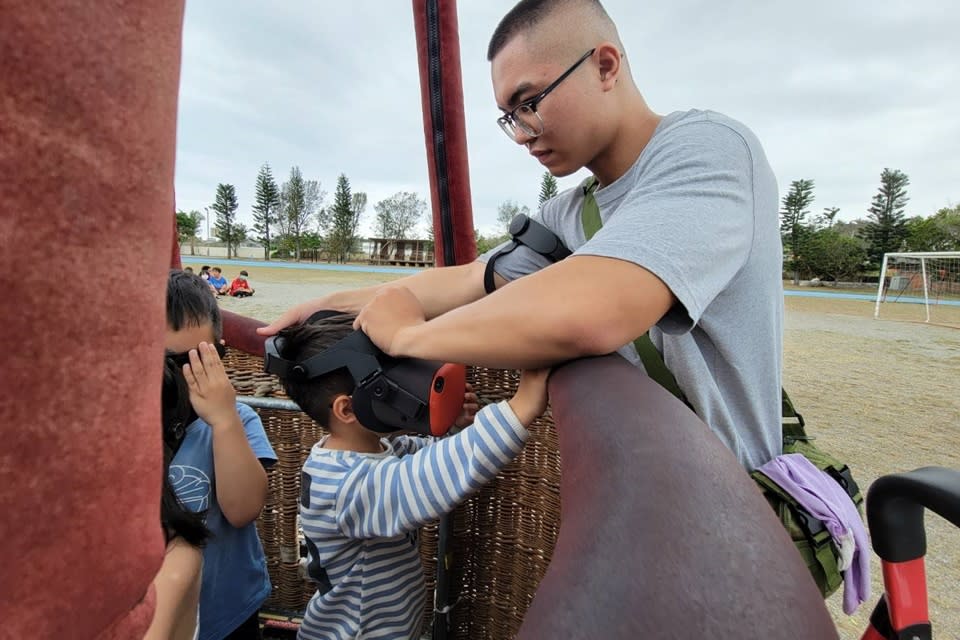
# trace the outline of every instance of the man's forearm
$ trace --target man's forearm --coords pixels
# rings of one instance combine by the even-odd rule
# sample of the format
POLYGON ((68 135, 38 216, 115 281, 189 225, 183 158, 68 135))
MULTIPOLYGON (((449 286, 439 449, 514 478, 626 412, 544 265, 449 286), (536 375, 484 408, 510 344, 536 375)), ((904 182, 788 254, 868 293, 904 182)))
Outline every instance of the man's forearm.
POLYGON ((390 350, 392 355, 424 358, 498 368, 540 368, 578 357, 610 353, 643 333, 667 312, 674 300, 669 290, 655 275, 635 265, 614 259, 585 256, 572 258, 515 281, 491 295, 426 322, 398 331, 390 350))
POLYGON ((464 265, 431 269, 380 285, 331 293, 327 299, 332 308, 349 313, 358 313, 374 296, 383 287, 402 285, 411 290, 423 307, 425 315, 428 319, 434 318, 446 312, 474 301, 484 296, 483 279, 484 264, 476 262, 464 265))

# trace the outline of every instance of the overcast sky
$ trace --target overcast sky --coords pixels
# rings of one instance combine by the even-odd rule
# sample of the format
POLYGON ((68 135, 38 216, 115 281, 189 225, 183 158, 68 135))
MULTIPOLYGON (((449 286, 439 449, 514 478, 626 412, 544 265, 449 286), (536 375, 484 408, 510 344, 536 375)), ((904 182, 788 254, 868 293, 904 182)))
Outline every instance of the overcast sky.
MULTIPOLYGON (((928 215, 960 201, 960 116, 960 3, 954 0, 903 2, 841 0, 796 2, 747 0, 608 0, 603 3, 618 26, 640 91, 658 114, 694 108, 718 110, 747 124, 762 140, 783 194, 793 179, 815 180, 814 214, 836 205, 844 221, 864 216, 886 166, 910 175, 908 215, 928 215)), ((374 203, 399 191, 413 191, 430 202, 411 1, 383 0, 315 1, 188 0, 185 20, 176 171, 177 208, 203 210, 212 203, 219 181, 237 186, 240 221, 251 226, 255 178, 262 163, 269 162, 280 184, 295 164, 306 178, 319 180, 331 203, 338 174, 345 173, 353 190, 369 194, 364 230, 372 225, 374 203)), ((485 51, 490 34, 513 0, 460 0, 458 9, 474 225, 484 233, 495 232, 497 206, 508 200, 536 208, 543 167, 499 131, 485 51)), ((573 186, 585 173, 559 180, 561 188, 573 186)))

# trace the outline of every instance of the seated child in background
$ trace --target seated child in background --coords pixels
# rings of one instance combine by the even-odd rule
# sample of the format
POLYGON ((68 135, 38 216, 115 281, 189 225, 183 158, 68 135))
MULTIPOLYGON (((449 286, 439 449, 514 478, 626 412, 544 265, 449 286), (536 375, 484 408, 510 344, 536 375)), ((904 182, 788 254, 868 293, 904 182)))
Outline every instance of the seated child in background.
MULTIPOLYGON (((416 531, 423 525, 450 511, 492 478, 521 451, 528 436, 526 427, 547 408, 546 382, 549 370, 523 371, 516 395, 511 400, 489 405, 476 413, 474 425, 442 440, 406 435, 387 440, 360 424, 352 408, 353 378, 343 369, 309 380, 282 379, 289 397, 330 433, 314 446, 303 467, 300 512, 309 554, 308 573, 319 589, 309 602, 298 637, 304 640, 362 638, 417 638, 425 599, 425 586, 416 531)), ((352 332, 353 316, 344 314, 283 329, 278 340, 279 355, 287 361, 300 362, 322 352, 352 332)), ((477 406, 472 392, 465 400, 465 411, 458 422, 468 423, 477 406)))
POLYGON ((246 270, 241 270, 239 276, 232 281, 228 290, 229 295, 235 297, 248 297, 253 295, 254 289, 249 284, 247 279, 249 274, 246 270))
POLYGON ((169 467, 169 479, 179 499, 189 510, 206 512, 205 524, 212 534, 203 552, 199 638, 205 640, 260 639, 258 612, 271 589, 264 553, 254 523, 266 501, 268 485, 264 467, 274 464, 276 458, 259 417, 253 409, 236 402, 236 395, 220 359, 222 322, 217 301, 207 285, 199 276, 172 270, 168 278, 165 347, 167 357, 179 366, 187 386, 193 411, 184 422, 185 429, 182 442, 169 467))
POLYGON ((225 277, 222 276, 222 270, 218 267, 212 267, 209 272, 207 281, 217 294, 226 294, 229 290, 229 285, 225 277))

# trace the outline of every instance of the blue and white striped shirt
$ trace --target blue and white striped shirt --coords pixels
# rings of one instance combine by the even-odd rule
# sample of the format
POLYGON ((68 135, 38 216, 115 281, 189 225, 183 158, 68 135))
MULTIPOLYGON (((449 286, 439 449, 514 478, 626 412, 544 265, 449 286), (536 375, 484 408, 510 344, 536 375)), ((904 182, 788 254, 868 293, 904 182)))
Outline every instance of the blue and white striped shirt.
POLYGON ((529 434, 506 401, 484 407, 476 416, 474 425, 451 437, 436 441, 429 438, 402 436, 391 441, 382 440, 385 451, 375 454, 323 449, 324 439, 315 445, 303 467, 300 514, 309 552, 309 574, 320 586, 307 607, 298 638, 308 640, 411 639, 418 635, 426 593, 417 537, 418 527, 447 513, 491 479, 520 452, 529 434))

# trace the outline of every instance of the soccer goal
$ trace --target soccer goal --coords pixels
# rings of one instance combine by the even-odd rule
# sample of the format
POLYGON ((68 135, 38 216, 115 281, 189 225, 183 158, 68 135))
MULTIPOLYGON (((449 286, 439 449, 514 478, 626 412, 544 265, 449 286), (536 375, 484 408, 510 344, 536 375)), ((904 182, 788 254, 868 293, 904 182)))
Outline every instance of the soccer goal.
POLYGON ((910 253, 888 253, 884 255, 878 286, 874 317, 880 317, 881 305, 885 310, 885 315, 894 319, 919 320, 960 326, 960 252, 914 252, 910 253))

